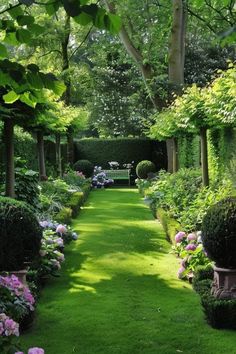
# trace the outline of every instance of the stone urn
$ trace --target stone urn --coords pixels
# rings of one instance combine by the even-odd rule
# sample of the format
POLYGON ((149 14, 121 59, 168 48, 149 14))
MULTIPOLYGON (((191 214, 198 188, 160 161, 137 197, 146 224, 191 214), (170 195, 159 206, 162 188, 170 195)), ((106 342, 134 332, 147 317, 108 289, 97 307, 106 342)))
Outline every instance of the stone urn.
POLYGON ((219 299, 226 300, 236 299, 236 269, 221 268, 214 266, 214 279, 211 292, 213 296, 219 299))
POLYGON ((212 295, 217 299, 228 300, 236 299, 236 197, 229 197, 220 201, 210 208, 205 216, 204 215, 202 226, 202 236, 203 246, 209 258, 215 263, 214 272, 214 279, 211 291, 212 295))

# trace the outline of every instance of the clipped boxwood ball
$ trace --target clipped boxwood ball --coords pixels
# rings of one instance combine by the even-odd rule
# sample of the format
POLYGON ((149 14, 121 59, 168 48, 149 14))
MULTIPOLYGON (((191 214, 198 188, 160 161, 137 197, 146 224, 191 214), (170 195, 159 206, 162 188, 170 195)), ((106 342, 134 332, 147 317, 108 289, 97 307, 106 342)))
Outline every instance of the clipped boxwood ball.
POLYGON ((139 162, 136 167, 136 173, 139 178, 144 179, 148 178, 148 174, 156 172, 156 167, 154 163, 148 160, 144 160, 140 162, 139 162))
POLYGON ((94 165, 88 160, 78 160, 74 165, 74 170, 77 171, 82 172, 85 176, 87 178, 91 177, 93 174, 94 169, 94 165))
POLYGON ((14 200, 10 198, 0 197, 0 271, 12 271, 24 269, 24 262, 30 262, 39 256, 39 252, 41 244, 42 230, 36 217, 30 207, 23 202, 14 200))
POLYGON ((216 266, 224 268, 236 268, 236 197, 230 197, 222 200, 209 209, 203 220, 202 227, 202 235, 203 245, 210 259, 212 259, 216 264, 216 266))

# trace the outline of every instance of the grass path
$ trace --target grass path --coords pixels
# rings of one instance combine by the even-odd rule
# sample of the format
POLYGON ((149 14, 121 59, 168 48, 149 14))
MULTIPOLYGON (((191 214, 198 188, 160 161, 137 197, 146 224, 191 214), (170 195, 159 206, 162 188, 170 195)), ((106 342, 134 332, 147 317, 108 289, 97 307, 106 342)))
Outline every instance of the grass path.
POLYGON ((21 338, 26 348, 36 346, 45 348, 46 354, 68 354, 72 353, 89 354, 171 354, 175 353, 208 354, 236 354, 236 333, 232 331, 216 331, 206 325, 199 303, 199 299, 188 284, 176 279, 178 260, 170 252, 170 245, 166 242, 161 226, 153 219, 147 207, 143 205, 137 191, 133 189, 111 189, 91 192, 87 205, 72 226, 80 233, 80 239, 68 247, 61 277, 54 280, 43 290, 38 307, 38 315, 34 327, 21 338))

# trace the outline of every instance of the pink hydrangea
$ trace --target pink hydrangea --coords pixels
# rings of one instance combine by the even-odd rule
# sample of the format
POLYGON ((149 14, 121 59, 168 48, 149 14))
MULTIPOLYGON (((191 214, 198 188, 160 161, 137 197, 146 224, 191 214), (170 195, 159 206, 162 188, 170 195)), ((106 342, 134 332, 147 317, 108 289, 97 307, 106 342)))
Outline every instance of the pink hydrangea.
POLYGON ((185 248, 185 250, 190 251, 194 251, 197 247, 198 246, 192 243, 190 244, 188 244, 185 248))
POLYGON ((10 318, 4 313, 1 313, 0 316, 0 336, 10 336, 12 335, 19 336, 19 324, 10 318))
POLYGON ((175 242, 177 243, 181 242, 184 237, 186 237, 186 233, 181 231, 179 232, 175 235, 175 242))
POLYGON ((64 225, 60 224, 57 226, 56 232, 61 234, 61 235, 66 233, 67 231, 67 229, 64 225))
POLYGON ((32 349, 31 347, 28 351, 28 354, 44 354, 45 353, 43 349, 42 348, 34 347, 32 349))
POLYGON ((186 269, 182 266, 178 269, 178 270, 177 274, 179 279, 181 279, 183 277, 183 273, 184 273, 186 269))
POLYGON ((189 235, 188 233, 187 240, 188 241, 195 241, 197 239, 197 235, 194 233, 190 233, 189 235))

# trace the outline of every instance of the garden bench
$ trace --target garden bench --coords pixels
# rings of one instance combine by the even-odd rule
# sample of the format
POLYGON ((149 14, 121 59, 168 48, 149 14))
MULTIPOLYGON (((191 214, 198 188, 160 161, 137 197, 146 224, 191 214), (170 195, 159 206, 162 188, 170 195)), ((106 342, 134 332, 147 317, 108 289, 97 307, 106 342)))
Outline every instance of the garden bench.
POLYGON ((118 169, 116 170, 103 170, 107 177, 107 178, 115 180, 128 180, 129 187, 130 185, 130 170, 128 169, 118 169))

